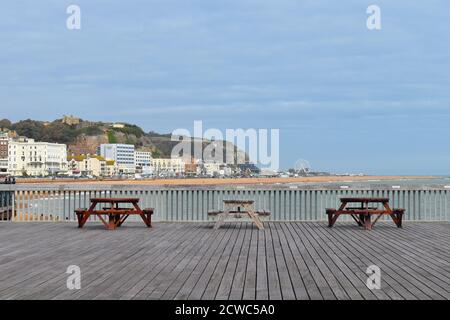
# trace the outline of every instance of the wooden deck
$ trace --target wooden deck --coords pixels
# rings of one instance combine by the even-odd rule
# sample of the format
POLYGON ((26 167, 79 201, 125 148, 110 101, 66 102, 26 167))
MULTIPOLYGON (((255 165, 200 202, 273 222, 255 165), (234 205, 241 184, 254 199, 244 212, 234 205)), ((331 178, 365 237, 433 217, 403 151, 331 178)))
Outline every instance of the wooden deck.
POLYGON ((250 222, 227 223, 218 230, 212 230, 213 223, 155 223, 154 229, 147 229, 141 224, 128 223, 116 231, 106 231, 101 224, 87 224, 85 229, 79 229, 73 223, 22 223, 0 222, 0 299, 450 299, 450 223, 416 223, 406 222, 403 229, 398 229, 391 223, 380 222, 372 232, 364 231, 353 224, 339 223, 332 229, 327 228, 325 222, 285 223, 266 223, 266 231, 259 231, 250 222), (369 290, 366 286, 367 266, 377 264, 382 271, 381 290, 369 290), (68 265, 78 265, 81 269, 81 290, 68 290, 66 286, 68 265))

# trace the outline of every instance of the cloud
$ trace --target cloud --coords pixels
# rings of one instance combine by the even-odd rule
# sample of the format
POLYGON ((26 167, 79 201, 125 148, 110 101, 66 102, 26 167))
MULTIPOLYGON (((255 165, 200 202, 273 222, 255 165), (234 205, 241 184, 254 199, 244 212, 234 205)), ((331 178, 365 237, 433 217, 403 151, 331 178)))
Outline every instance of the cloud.
MULTIPOLYGON (((445 0, 422 2, 377 0, 382 10, 382 31, 370 32, 365 26, 367 1, 353 0, 342 3, 314 0, 303 1, 287 0, 274 1, 234 0, 218 2, 206 0, 183 1, 179 0, 129 1, 76 1, 82 11, 82 29, 73 33, 65 28, 66 8, 70 1, 42 0, 37 11, 35 1, 5 2, 0 13, 0 39, 2 46, 0 53, 0 92, 1 116, 17 120, 21 118, 53 118, 69 112, 88 119, 121 120, 138 123, 148 130, 170 131, 174 128, 188 126, 197 118, 219 127, 282 128, 283 144, 290 147, 281 149, 286 164, 300 157, 292 146, 298 145, 317 160, 327 156, 335 145, 326 141, 330 135, 358 142, 381 139, 394 150, 397 143, 392 137, 397 132, 395 121, 401 125, 402 136, 411 136, 405 144, 413 154, 421 152, 412 142, 424 143, 418 134, 429 138, 426 147, 430 154, 438 153, 440 138, 435 143, 431 132, 449 133, 448 124, 450 100, 450 45, 445 40, 450 29, 450 13, 445 0), (368 135, 365 122, 380 123, 381 130, 368 135), (299 141, 297 137, 307 135, 308 142, 299 141), (351 132, 341 131, 345 125, 351 127, 351 132), (423 133, 418 127, 433 128, 423 133)), ((351 162, 348 154, 342 153, 327 162, 328 170, 351 162)), ((387 168, 376 160, 365 159, 363 164, 372 170, 387 168)), ((448 165, 444 161, 437 161, 435 170, 444 172, 448 165)), ((422 165, 415 163, 408 169, 420 173, 422 165)))

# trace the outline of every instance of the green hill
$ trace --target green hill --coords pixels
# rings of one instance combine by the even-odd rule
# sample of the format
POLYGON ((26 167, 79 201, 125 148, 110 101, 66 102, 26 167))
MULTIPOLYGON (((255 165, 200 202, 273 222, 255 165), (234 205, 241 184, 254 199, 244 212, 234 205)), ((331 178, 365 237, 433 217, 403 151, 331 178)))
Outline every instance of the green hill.
MULTIPOLYGON (((68 144, 68 154, 95 154, 97 150, 98 145, 102 143, 120 143, 133 144, 137 149, 151 151, 154 158, 161 158, 170 157, 172 149, 179 142, 171 140, 171 134, 160 134, 152 131, 146 132, 136 125, 125 123, 116 124, 109 122, 96 122, 84 120, 72 117, 66 117, 50 122, 40 121, 28 119, 19 121, 14 123, 6 119, 0 120, 0 128, 12 131, 12 133, 18 136, 24 136, 35 139, 37 141, 42 141, 68 144)), ((235 158, 238 154, 246 156, 229 142, 224 142, 234 150, 235 158)), ((204 139, 202 142, 203 148, 210 142, 204 139)))

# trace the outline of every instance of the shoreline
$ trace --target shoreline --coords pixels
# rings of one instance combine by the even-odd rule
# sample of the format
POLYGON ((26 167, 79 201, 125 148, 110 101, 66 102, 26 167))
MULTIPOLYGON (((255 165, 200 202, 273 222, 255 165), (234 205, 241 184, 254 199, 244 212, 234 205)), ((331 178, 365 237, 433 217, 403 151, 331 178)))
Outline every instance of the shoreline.
POLYGON ((21 179, 17 180, 17 184, 23 185, 46 184, 50 185, 57 184, 67 184, 76 185, 81 184, 98 185, 102 184, 119 185, 153 185, 157 186, 172 185, 176 186, 193 185, 207 186, 208 185, 253 185, 257 184, 262 185, 301 183, 311 184, 316 183, 332 183, 341 182, 345 183, 364 182, 398 181, 419 180, 437 180, 443 177, 431 176, 378 176, 326 176, 304 177, 278 178, 262 178, 258 177, 252 178, 209 178, 163 179, 129 180, 114 180, 110 179, 98 180, 90 180, 60 179, 56 180, 46 179, 21 179))

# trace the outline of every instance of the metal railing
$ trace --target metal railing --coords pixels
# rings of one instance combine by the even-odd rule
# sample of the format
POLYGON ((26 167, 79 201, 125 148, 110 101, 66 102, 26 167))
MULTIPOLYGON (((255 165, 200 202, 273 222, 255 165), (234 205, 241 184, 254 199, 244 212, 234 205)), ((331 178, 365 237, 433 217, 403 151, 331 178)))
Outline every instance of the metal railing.
POLYGON ((99 186, 85 187, 65 185, 45 186, 14 185, 0 189, 0 198, 3 215, 13 221, 76 221, 74 210, 78 208, 87 208, 92 197, 136 197, 140 199, 140 206, 144 208, 151 207, 155 209, 153 220, 158 221, 208 221, 207 211, 223 209, 223 199, 248 199, 255 200, 255 210, 269 210, 272 214, 267 220, 278 221, 301 221, 326 220, 325 208, 338 208, 341 197, 389 197, 391 208, 406 208, 405 220, 424 221, 450 221, 450 190, 443 187, 432 187, 406 186, 396 190, 386 187, 350 188, 343 190, 336 186, 324 187, 253 186, 223 187, 164 187, 142 186, 99 186))
POLYGON ((11 220, 13 211, 13 207, 14 201, 13 202, 14 196, 14 192, 10 191, 0 191, 0 221, 11 220))

